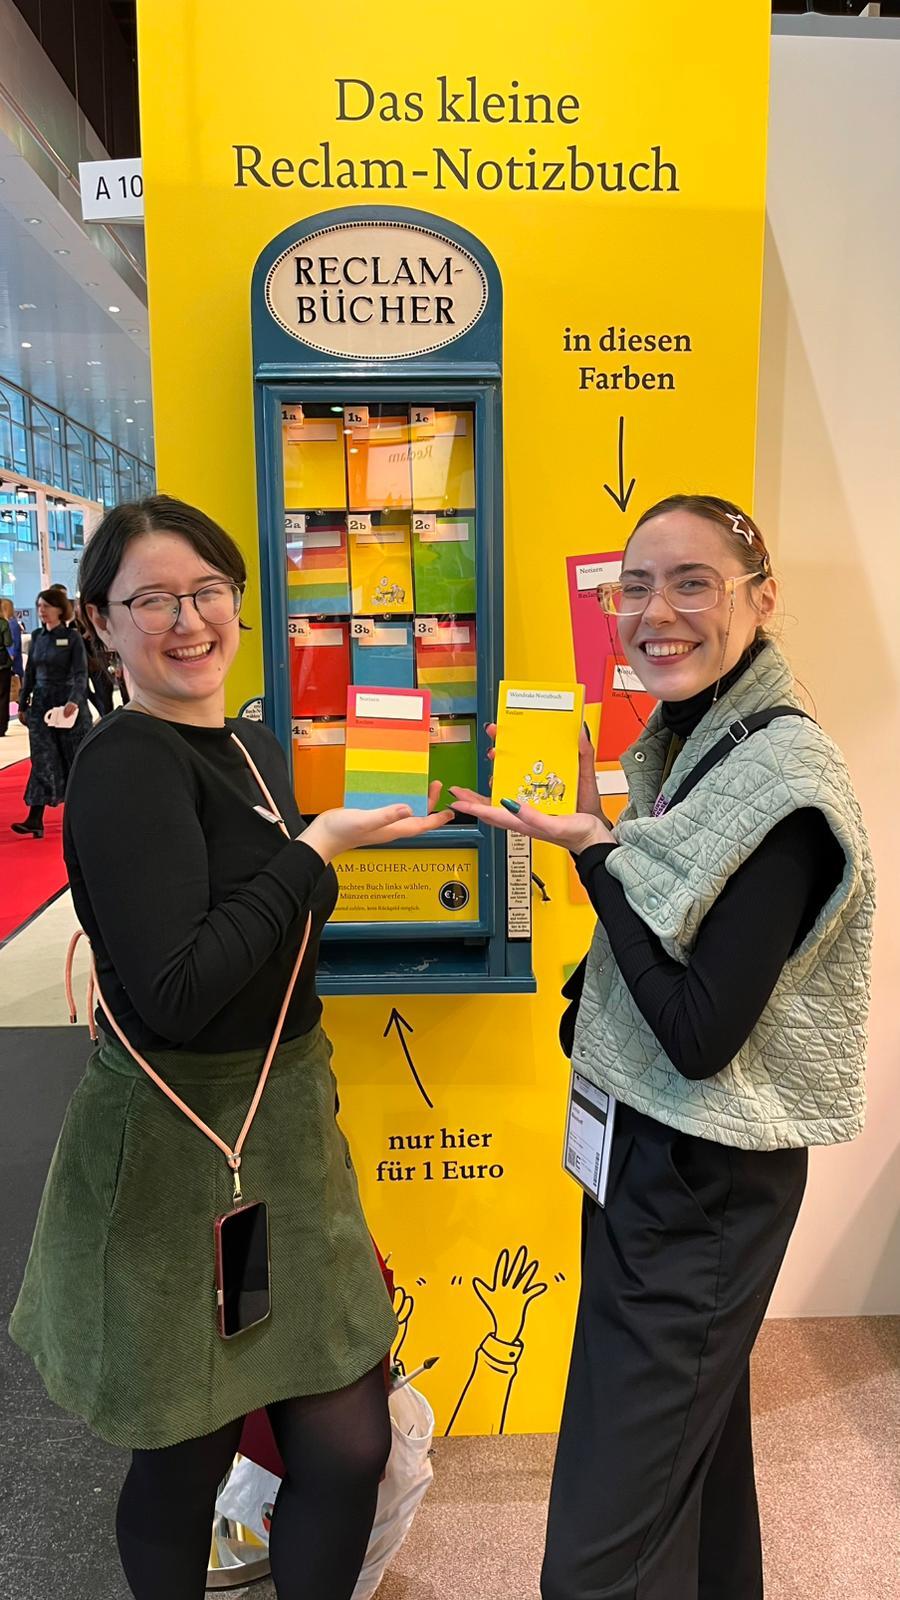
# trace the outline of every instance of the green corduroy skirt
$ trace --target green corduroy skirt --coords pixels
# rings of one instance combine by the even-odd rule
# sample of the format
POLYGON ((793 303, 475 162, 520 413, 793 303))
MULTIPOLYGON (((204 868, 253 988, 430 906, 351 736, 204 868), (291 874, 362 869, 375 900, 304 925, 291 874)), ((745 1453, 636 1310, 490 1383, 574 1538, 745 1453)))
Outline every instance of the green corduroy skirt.
MULTIPOLYGON (((379 1363, 395 1338, 396 1322, 364 1218, 347 1143, 338 1126, 330 1043, 318 1026, 309 1034, 280 1046, 243 1153, 242 1182, 245 1201, 265 1200, 269 1207, 272 1309, 268 1321, 228 1342, 216 1332, 213 1220, 233 1205, 233 1180, 224 1156, 165 1096, 118 1045, 102 1038, 69 1105, 46 1183, 26 1272, 9 1331, 34 1361, 52 1399, 115 1445, 155 1449, 205 1434, 269 1402, 343 1388, 379 1363)), ((156 1053, 147 1059, 181 1097, 229 1144, 238 1136, 260 1071, 262 1051, 223 1054, 156 1053)))

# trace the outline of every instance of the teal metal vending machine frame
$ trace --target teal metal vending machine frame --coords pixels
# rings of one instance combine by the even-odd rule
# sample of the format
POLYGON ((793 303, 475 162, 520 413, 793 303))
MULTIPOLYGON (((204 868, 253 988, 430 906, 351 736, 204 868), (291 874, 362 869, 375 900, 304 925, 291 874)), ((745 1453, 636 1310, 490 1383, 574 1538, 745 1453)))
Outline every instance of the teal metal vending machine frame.
MULTIPOLYGON (((484 725, 493 719, 503 670, 502 287, 496 263, 477 238, 440 217, 398 207, 352 207, 314 215, 279 235, 261 252, 252 277, 252 322, 265 685, 262 715, 292 759, 292 709, 290 688, 283 443, 284 408, 343 408, 380 406, 465 407, 474 431, 477 708, 475 715, 478 788, 487 793, 490 773, 484 725), (483 283, 483 305, 469 328, 434 349, 408 354, 332 354, 315 347, 273 311, 268 289, 274 269, 295 251, 315 249, 314 236, 344 230, 351 247, 371 227, 409 227, 448 243, 476 263, 483 283)), ((478 915, 471 921, 332 922, 325 928, 319 964, 319 987, 322 993, 522 993, 535 991, 531 957, 531 878, 529 841, 462 820, 423 837, 385 847, 386 857, 404 849, 439 861, 442 850, 477 849, 478 915)), ((363 263, 362 253, 347 260, 363 263)))

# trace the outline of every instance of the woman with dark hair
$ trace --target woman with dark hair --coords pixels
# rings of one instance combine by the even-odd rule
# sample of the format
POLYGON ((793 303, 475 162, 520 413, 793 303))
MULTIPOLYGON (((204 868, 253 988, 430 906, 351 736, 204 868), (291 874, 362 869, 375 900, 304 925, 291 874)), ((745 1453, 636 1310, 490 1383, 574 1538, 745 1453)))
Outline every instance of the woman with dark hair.
POLYGON ((24 797, 30 811, 24 820, 11 825, 14 832, 42 839, 45 807, 62 805, 75 754, 92 724, 87 702, 87 660, 83 642, 78 630, 69 626, 73 616, 72 604, 62 586, 50 586, 37 596, 37 611, 41 627, 33 632, 19 703, 19 719, 28 727, 31 761, 31 770, 24 797), (56 712, 49 726, 46 719, 49 712, 56 712))
POLYGON ((571 1002, 559 1036, 573 1064, 573 1116, 603 1121, 607 1183, 585 1162, 581 1294, 551 1497, 541 1595, 556 1600, 761 1600, 763 1577, 751 1434, 749 1359, 802 1201, 810 1147, 852 1139, 862 1129, 874 872, 858 803, 840 751, 800 706, 789 665, 766 631, 776 605, 776 586, 762 532, 738 506, 713 496, 671 496, 643 514, 627 545, 620 580, 597 591, 614 641, 658 706, 623 761, 630 802, 613 830, 598 803, 593 749, 584 735, 577 814, 555 818, 502 796, 499 807, 468 791, 453 789, 459 811, 570 850, 599 918, 591 950, 563 992, 571 1002))
POLYGON ((391 1436, 383 1364, 397 1325, 364 1219, 348 1146, 336 1122, 336 1088, 315 985, 318 941, 338 895, 332 860, 343 851, 425 833, 451 819, 450 811, 415 819, 406 805, 325 811, 304 829, 282 747, 264 725, 225 718, 225 677, 238 648, 245 562, 230 537, 199 510, 158 495, 109 512, 87 546, 80 568, 80 594, 87 620, 128 671, 132 701, 98 723, 78 754, 66 806, 65 850, 75 908, 92 945, 98 980, 100 1042, 69 1108, 46 1187, 24 1283, 10 1324, 13 1337, 32 1355, 54 1400, 133 1455, 118 1506, 117 1537, 126 1577, 136 1600, 202 1600, 215 1496, 236 1451, 245 1415, 266 1405, 286 1470, 271 1528, 270 1560, 279 1600, 350 1600, 364 1558, 391 1436), (233 1214, 242 1179, 249 1200, 269 1207, 271 1300, 257 1322, 254 1294, 231 1296, 217 1279, 213 1227, 233 1214), (240 1152, 250 1106, 268 1044, 272 1068, 240 1152), (253 1324, 231 1338, 225 1320, 247 1300, 253 1324))

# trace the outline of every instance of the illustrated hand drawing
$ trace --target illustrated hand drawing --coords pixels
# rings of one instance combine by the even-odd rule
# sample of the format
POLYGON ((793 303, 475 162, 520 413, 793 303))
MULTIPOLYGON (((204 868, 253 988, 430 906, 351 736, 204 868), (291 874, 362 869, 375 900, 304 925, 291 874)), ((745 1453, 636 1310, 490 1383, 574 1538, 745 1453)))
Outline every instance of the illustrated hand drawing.
POLYGON ((409 1323, 415 1305, 414 1298, 402 1287, 396 1285, 393 1297, 393 1308, 399 1324, 399 1337, 393 1351, 392 1368, 398 1371, 401 1375, 405 1373, 405 1367, 401 1359, 401 1352, 408 1333, 409 1323))
POLYGON ((472 1369, 446 1429, 446 1433, 475 1431, 475 1418, 480 1418, 477 1431, 483 1431, 483 1415, 492 1405, 497 1418, 496 1426, 491 1426, 490 1432, 503 1434, 512 1390, 524 1349, 523 1333, 529 1305, 547 1291, 548 1285, 535 1279, 540 1265, 537 1260, 530 1260, 527 1248, 523 1245, 515 1255, 505 1247, 499 1252, 490 1284, 480 1278, 473 1279, 473 1289, 491 1317, 492 1327, 476 1351, 472 1369), (466 1426, 466 1417, 471 1412, 473 1419, 472 1428, 466 1426))

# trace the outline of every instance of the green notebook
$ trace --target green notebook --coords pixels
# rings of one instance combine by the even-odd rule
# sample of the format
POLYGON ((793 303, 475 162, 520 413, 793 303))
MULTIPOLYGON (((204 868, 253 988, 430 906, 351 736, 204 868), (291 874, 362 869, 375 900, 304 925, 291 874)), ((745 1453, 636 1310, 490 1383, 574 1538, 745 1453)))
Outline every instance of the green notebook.
POLYGON ((430 720, 429 783, 440 779, 442 786, 439 807, 453 806, 453 797, 449 791, 451 785, 477 789, 477 747, 474 718, 437 717, 430 720))
POLYGON ((418 613, 441 615, 472 615, 476 609, 475 547, 475 514, 452 514, 418 513, 414 511, 412 517, 415 608, 418 613))

